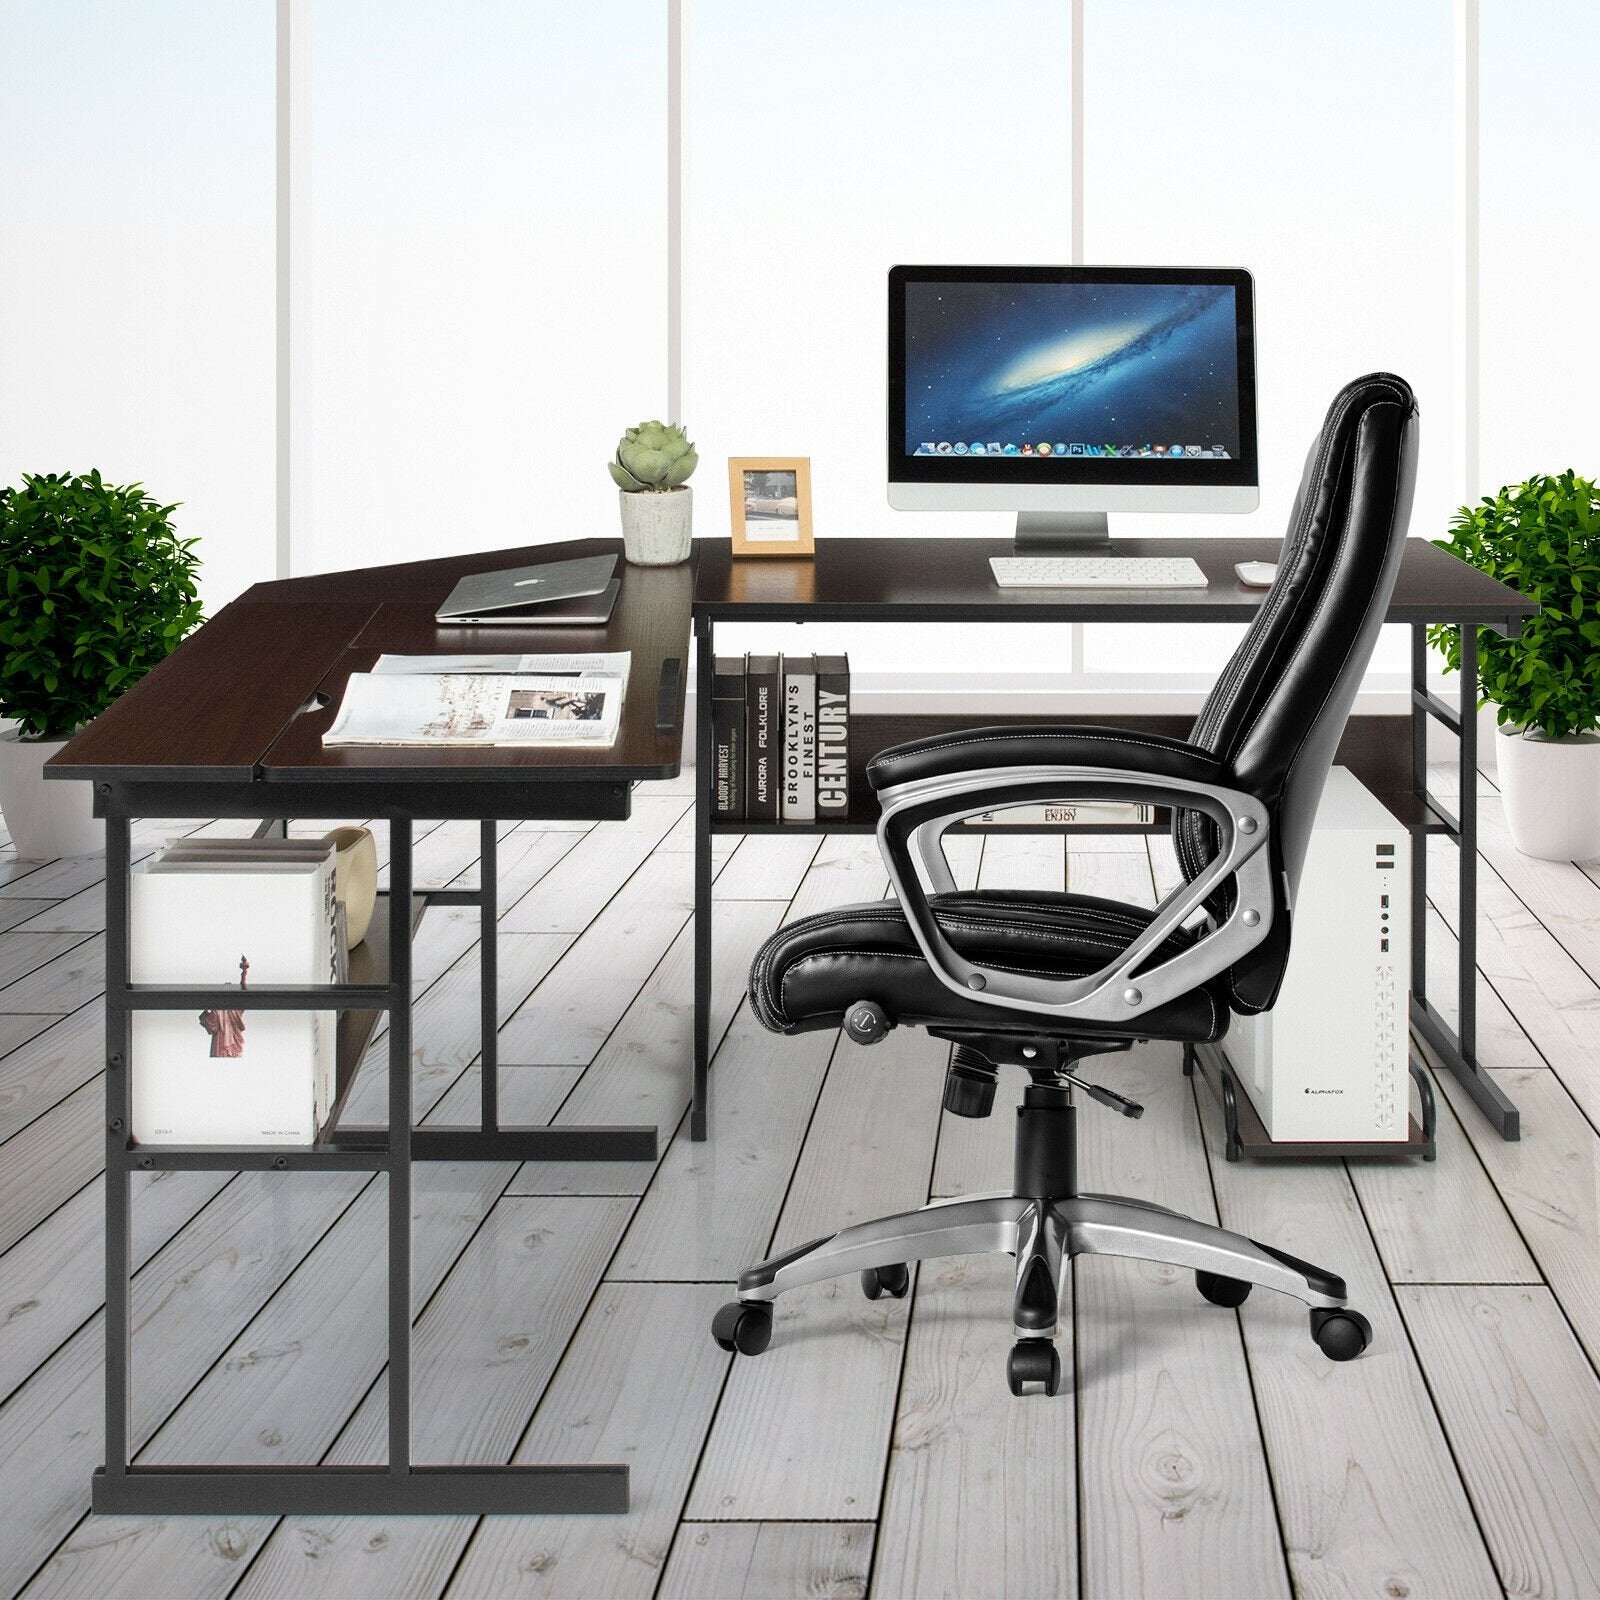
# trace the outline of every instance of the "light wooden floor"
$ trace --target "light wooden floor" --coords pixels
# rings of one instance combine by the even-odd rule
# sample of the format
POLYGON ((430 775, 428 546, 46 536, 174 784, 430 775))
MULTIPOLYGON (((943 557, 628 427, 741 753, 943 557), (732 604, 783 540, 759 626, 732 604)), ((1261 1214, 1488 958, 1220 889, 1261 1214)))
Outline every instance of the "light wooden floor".
MULTIPOLYGON (((1437 1165, 1261 1169, 1220 1159, 1216 1107, 1198 1102, 1171 1046, 1096 1063, 1106 1080, 1148 1102, 1139 1124, 1087 1105, 1081 1117, 1085 1187, 1139 1194, 1268 1240, 1343 1273, 1377 1333, 1371 1353, 1349 1366, 1324 1361, 1293 1303, 1260 1291, 1239 1314, 1204 1304, 1184 1273, 1104 1259, 1079 1264, 1065 1342, 1074 1393, 1015 1402, 1005 1390, 1009 1262, 990 1258, 930 1264, 907 1302, 866 1303, 852 1280, 784 1297, 772 1352, 734 1364, 711 1343, 706 1322, 743 1264, 844 1222, 1008 1181, 1009 1113, 978 1124, 940 1117, 941 1046, 909 1031, 866 1053, 829 1035, 780 1040, 761 1032, 741 999, 750 952, 785 917, 886 891, 870 839, 753 838, 718 852, 714 1138, 687 1142, 692 830, 688 782, 641 789, 628 824, 513 829, 502 844, 502 1055, 511 1061, 501 1101, 508 1120, 655 1122, 676 1132, 658 1165, 422 1168, 418 1183, 415 1438, 420 1459, 628 1459, 635 1509, 624 1519, 89 1518, 88 1479, 101 1454, 101 888, 95 859, 34 866, 0 852, 0 1591, 42 1596, 838 1597, 1439 1596, 1600 1595, 1600 880, 1513 854, 1492 793, 1481 811, 1483 1054, 1524 1111, 1524 1141, 1502 1144, 1445 1079, 1437 1165)), ((364 1461, 383 1448, 381 1177, 169 1174, 137 1187, 135 1433, 144 1460, 364 1461)), ((466 1121, 475 1097, 474 915, 448 908, 423 919, 417 961, 417 1114, 466 1121)), ((992 838, 961 857, 968 883, 1059 885, 1148 901, 1172 867, 1132 838, 1070 856, 1040 840, 992 838)), ((474 827, 447 823, 419 840, 418 881, 472 881, 474 827)), ((1441 870, 1430 945, 1447 995, 1455 911, 1441 870)), ((378 1120, 382 1062, 359 1098, 378 1120)), ((141 827, 137 848, 182 828, 141 827)))

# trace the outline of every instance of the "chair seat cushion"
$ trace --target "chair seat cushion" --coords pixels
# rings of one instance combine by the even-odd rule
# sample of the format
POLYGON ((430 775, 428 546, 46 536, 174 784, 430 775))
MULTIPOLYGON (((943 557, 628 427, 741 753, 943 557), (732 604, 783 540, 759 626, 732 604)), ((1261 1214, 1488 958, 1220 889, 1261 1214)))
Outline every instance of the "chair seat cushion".
MULTIPOLYGON (((992 1032, 1199 1041, 1221 1038, 1229 1015, 1219 980, 1139 1016, 1134 1028, 1061 1019, 967 999, 943 985, 925 960, 904 914, 892 899, 824 911, 779 929, 758 952, 751 969, 750 995, 757 1017, 771 1030, 790 1034, 840 1026, 847 1007, 864 999, 876 1002, 894 1022, 904 1025, 966 1027, 992 1032)), ((1151 923, 1153 912, 1130 904, 1075 894, 998 890, 942 894, 929 899, 936 919, 954 948, 968 960, 999 969, 1045 976, 1078 976, 1101 968, 1151 923)), ((1189 947, 1193 936, 1181 930, 1162 942, 1160 960, 1189 947)))

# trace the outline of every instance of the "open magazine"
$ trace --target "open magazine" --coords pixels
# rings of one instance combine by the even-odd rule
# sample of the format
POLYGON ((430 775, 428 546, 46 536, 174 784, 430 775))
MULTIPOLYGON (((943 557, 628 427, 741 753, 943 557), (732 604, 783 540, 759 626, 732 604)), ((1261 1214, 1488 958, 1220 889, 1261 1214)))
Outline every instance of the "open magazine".
POLYGON ((387 745, 449 747, 609 746, 617 736, 626 684, 627 654, 584 656, 383 656, 371 673, 351 674, 336 718, 323 737, 324 745, 387 745))

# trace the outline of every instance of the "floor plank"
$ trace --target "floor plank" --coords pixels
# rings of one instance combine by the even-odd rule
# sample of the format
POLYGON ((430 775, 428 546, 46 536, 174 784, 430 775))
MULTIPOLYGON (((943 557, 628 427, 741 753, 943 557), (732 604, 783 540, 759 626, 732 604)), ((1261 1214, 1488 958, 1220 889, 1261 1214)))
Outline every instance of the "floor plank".
POLYGON ((802 1034, 775 1051, 773 1038, 744 1007, 714 1058, 709 1139, 696 1143, 681 1126, 660 1165, 607 1276, 620 1279, 722 1281, 730 1286, 742 1270, 765 1256, 838 1036, 832 1033, 802 1034))
POLYGON ((1298 1596, 1401 1595, 1496 1596, 1499 1592, 1488 1555, 1348 1178, 1341 1165, 1264 1165, 1222 1159, 1219 1116, 1211 1105, 1205 1108, 1207 1145, 1223 1225, 1341 1274, 1349 1285, 1351 1301, 1374 1325, 1373 1345, 1359 1361, 1328 1362, 1309 1338, 1305 1309, 1287 1297, 1257 1290, 1240 1311, 1290 1570, 1298 1596))
MULTIPOLYGON (((590 1596, 957 1595, 1160 1597, 1176 1594, 1302 1595, 1499 1593, 1592 1593, 1600 1421, 1600 889, 1577 868, 1516 857, 1485 791, 1480 1054, 1524 1111, 1524 1141, 1505 1145, 1444 1076, 1440 1162, 1265 1171, 1219 1160, 1215 1106, 1182 1079, 1170 1047, 1090 1064, 1151 1107, 1140 1124, 1083 1108, 1083 1182, 1209 1214, 1346 1273, 1379 1338, 1363 1361, 1339 1368, 1317 1354, 1292 1303, 1259 1290, 1239 1317, 1198 1301, 1185 1274, 1102 1258, 1076 1267, 1074 1396, 1014 1402, 1004 1388, 1010 1262, 1000 1258, 928 1264, 909 1303, 865 1302, 852 1279, 784 1297, 772 1353, 729 1363, 706 1329, 738 1270, 769 1250, 925 1196, 1008 1186, 1015 1073, 986 1122, 939 1117, 942 1046, 911 1030, 867 1054, 827 1034, 767 1035, 741 1003, 750 954, 777 922, 887 892, 873 838, 717 835, 711 1141, 689 1142, 691 776, 640 790, 629 822, 501 828, 502 1017, 529 1029, 526 1061, 560 1015, 588 1042, 562 1064, 505 1069, 500 1106, 507 1121, 654 1122, 667 1141, 660 1163, 510 1165, 418 1174, 419 1419, 428 1450, 633 1462, 635 1509, 624 1519, 86 1519, 87 1476, 99 1453, 103 1043, 98 971, 103 859, 7 868, 1 853, 0 972, 13 971, 0 1014, 0 1588, 66 1596, 590 1596), (647 898, 674 907, 634 948, 647 898)), ((367 1454, 382 1446, 380 1184, 357 1196, 356 1179, 141 1175, 134 1215, 140 1331, 136 1426, 149 1456, 367 1454)), ((470 1124, 478 1109, 476 910, 433 907, 416 940, 418 1116, 470 1124)), ((1177 877, 1168 839, 991 834, 951 841, 959 882, 1059 888, 1145 902, 1177 877)), ((418 826, 419 877, 466 887, 476 880, 476 824, 418 826)), ((1454 886, 1439 857, 1430 925, 1430 996, 1452 1015, 1454 886)), ((138 822, 135 854, 196 828, 224 834, 246 824, 138 822)), ((382 1119, 381 1033, 355 1104, 382 1119)))
POLYGON ((1409 1158, 1349 1163, 1351 1179, 1391 1283, 1535 1283, 1541 1277, 1497 1190, 1469 1142, 1452 1107, 1435 1086, 1437 1158, 1431 1163, 1409 1158))
MULTIPOLYGON (((193 1461, 281 1463, 319 1460, 385 1366, 385 1196, 382 1181, 373 1181, 337 1220, 286 1282, 150 1440, 139 1459, 154 1464, 193 1461)), ((133 1600, 158 1590, 163 1573, 210 1553, 185 1586, 186 1600, 226 1595, 249 1551, 272 1531, 273 1518, 210 1518, 198 1544, 191 1518, 89 1517, 73 1532, 34 1587, 38 1593, 86 1591, 133 1600)), ((414 1210, 414 1304, 426 1303, 482 1223, 512 1170, 508 1163, 446 1168, 429 1164, 418 1169, 414 1210)))
POLYGON ((593 1059, 692 913, 692 868, 687 857, 659 852, 650 856, 570 946, 536 990, 503 1026, 501 1046, 506 1058, 540 1064, 585 1065, 593 1059), (594 981, 599 971, 607 973, 605 984, 594 981))
POLYGON ((501 925, 506 932, 582 934, 646 861, 670 829, 688 811, 688 803, 680 798, 635 798, 630 819, 596 824, 515 903, 502 906, 501 925))
MULTIPOLYGON (((25 959, 32 969, 0 991, 0 1010, 37 1013, 42 1012, 68 1013, 77 1010, 102 992, 104 981, 104 934, 87 937, 74 933, 17 936, 54 943, 62 951, 40 964, 32 965, 32 956, 25 959)), ((6 936, 4 943, 9 944, 12 936, 6 936)))
POLYGON ((1600 1384, 1549 1291, 1539 1287, 1461 1286, 1406 1286, 1398 1296, 1508 1595, 1575 1600, 1600 1594, 1600 1384))
MULTIPOLYGON (((242 1174, 171 1241, 134 1281, 133 1435, 136 1447, 166 1418, 196 1378, 232 1340, 352 1199, 361 1182, 353 1174, 242 1174)), ((0 1543, 0 1586, 11 1589, 25 1580, 87 1512, 90 1477, 101 1457, 103 1319, 97 1315, 31 1377, 0 1410, 0 1493, 7 1508, 5 1536, 0 1543)))
POLYGON ((626 1461, 633 1474, 633 1508, 626 1517, 318 1519, 290 1518, 274 1535, 236 1593, 235 1600, 336 1600, 357 1593, 407 1600, 430 1600, 448 1588, 449 1595, 584 1600, 651 1596, 667 1552, 687 1481, 728 1361, 702 1333, 713 1305, 709 1290, 689 1285, 607 1285, 600 1290, 577 1332, 517 1452, 517 1460, 626 1461), (663 1347, 684 1351, 672 1385, 659 1383, 658 1352, 663 1347))
POLYGON ((15 1012, 58 1012, 75 1008, 58 1002, 56 980, 63 975, 64 968, 50 966, 89 941, 82 932, 32 932, 16 931, 0 942, 0 1009, 15 1012), (46 975, 23 987, 22 980, 47 968, 46 975))
MULTIPOLYGON (((0 1259, 0 1399, 6 1398, 104 1304, 103 1244, 105 1225, 105 1195, 102 1175, 80 1189, 0 1259)), ((132 1259, 137 1271, 230 1181, 232 1174, 162 1172, 134 1175, 131 1239, 132 1259)))
MULTIPOLYGON (((773 1350, 761 1358, 737 1360, 691 1495, 689 1516, 702 1519, 859 1519, 876 1513, 899 1380, 908 1309, 902 1300, 867 1301, 854 1275, 787 1293, 776 1302, 773 1350)), ((840 1041, 771 1248, 776 1253, 858 1221, 922 1205, 927 1198, 945 1047, 924 1035, 900 1030, 868 1050, 840 1041)))
POLYGON ((863 1600, 872 1556, 874 1529, 871 1523, 752 1523, 684 1523, 678 1533, 657 1595, 660 1600, 786 1600, 798 1595, 828 1600, 863 1600))
POLYGON ((718 873, 714 891, 714 899, 791 899, 816 858, 820 841, 815 834, 802 832, 792 835, 752 835, 740 839, 726 866, 718 873))
POLYGON ((101 1072, 105 1052, 103 1009, 99 999, 65 1016, 47 1014, 48 1025, 17 1045, 0 1062, 0 1141, 6 1140, 101 1072))
MULTIPOLYGON (((1238 1317, 1200 1297, 1191 1272, 1152 1263, 1084 1257, 1074 1266, 1081 1482, 1083 1596, 1088 1600, 1117 1600, 1128 1594, 1204 1595, 1224 1573, 1230 1593, 1249 1597, 1289 1596, 1289 1584, 1238 1317), (1123 1464, 1115 1473, 1096 1470, 1109 1460, 1123 1464)), ((1081 1184, 1085 1190, 1149 1200, 1209 1223, 1218 1221, 1193 1095, 1182 1074, 1179 1046, 1156 1044, 1090 1062, 1095 1079, 1146 1105, 1144 1118, 1132 1122, 1090 1101, 1078 1113, 1081 1184)))
MULTIPOLYGON (((653 1124, 665 1134, 676 1127, 690 1103, 693 1037, 693 926, 684 927, 591 1066, 584 1073, 556 1119, 559 1124, 653 1124)), ((744 996, 751 956, 776 923, 782 908, 775 903, 739 901, 719 907, 718 935, 714 948, 709 1014, 711 1038, 715 1045, 744 996)), ((587 1163, 540 1163, 521 1172, 512 1188, 599 1181, 587 1163)), ((712 1096, 717 1095, 716 1061, 712 1062, 712 1096)))

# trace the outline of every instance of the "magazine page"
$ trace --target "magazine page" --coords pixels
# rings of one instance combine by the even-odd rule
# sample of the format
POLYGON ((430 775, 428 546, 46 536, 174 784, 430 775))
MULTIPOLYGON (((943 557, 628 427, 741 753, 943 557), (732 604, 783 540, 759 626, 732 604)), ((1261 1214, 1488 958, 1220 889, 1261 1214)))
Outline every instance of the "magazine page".
POLYGON ((631 660, 630 652, 600 653, 573 655, 550 654, 424 655, 381 654, 370 671, 376 674, 449 674, 510 675, 514 674, 612 676, 620 678, 625 688, 631 660))
POLYGON ((426 674, 351 674, 336 720, 322 738, 325 745, 354 744, 490 747, 601 745, 613 744, 619 726, 623 695, 620 679, 611 676, 426 674))

